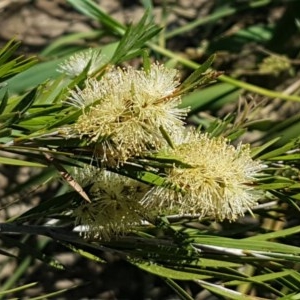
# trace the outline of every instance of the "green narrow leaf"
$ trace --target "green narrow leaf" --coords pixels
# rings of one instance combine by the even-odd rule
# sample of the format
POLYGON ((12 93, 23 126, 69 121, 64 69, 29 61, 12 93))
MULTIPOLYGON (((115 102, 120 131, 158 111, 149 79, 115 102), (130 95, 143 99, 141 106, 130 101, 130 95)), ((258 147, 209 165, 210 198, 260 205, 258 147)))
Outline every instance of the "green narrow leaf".
POLYGON ((67 209, 70 205, 71 201, 75 198, 76 194, 76 192, 71 191, 73 192, 68 192, 53 198, 47 199, 43 201, 38 205, 34 207, 27 211, 17 218, 15 220, 19 222, 22 221, 27 221, 32 219, 33 220, 39 217, 46 217, 53 214, 57 213, 58 214, 67 209))
MULTIPOLYGON (((31 257, 30 256, 26 256, 22 261, 19 261, 17 267, 8 279, 4 282, 2 284, 0 287, 0 292, 6 291, 8 289, 15 285, 15 284, 18 280, 28 269, 32 261, 31 257)), ((0 299, 3 299, 2 295, 0 295, 0 299)))
POLYGON ((270 239, 274 239, 291 235, 298 234, 300 231, 300 226, 294 226, 296 227, 288 228, 284 229, 268 233, 262 234, 257 235, 246 238, 247 240, 251 240, 255 241, 258 240, 265 241, 270 239))
POLYGON ((26 284, 12 289, 8 289, 4 291, 0 292, 0 296, 4 296, 5 295, 14 293, 19 292, 23 290, 28 289, 32 287, 33 287, 39 283, 37 282, 31 282, 33 283, 26 284))
POLYGON ((161 186, 165 184, 165 180, 164 178, 150 172, 139 172, 138 177, 141 180, 147 183, 153 184, 157 186, 161 186))
POLYGON ((253 147, 251 150, 251 154, 252 158, 255 158, 260 159, 260 158, 259 154, 265 150, 269 147, 274 144, 279 140, 280 140, 280 137, 276 137, 278 138, 275 138, 267 142, 262 145, 257 147, 253 147))
POLYGON ((195 264, 195 266, 203 268, 234 268, 241 267, 241 264, 239 263, 228 261, 212 259, 208 259, 204 258, 201 257, 196 263, 192 263, 193 267, 195 264))
POLYGON ((186 271, 180 271, 169 268, 150 262, 143 262, 139 261, 139 262, 133 260, 129 260, 130 263, 145 271, 149 272, 149 273, 163 277, 168 278, 179 280, 191 280, 204 279, 208 279, 212 276, 196 274, 186 271))
POLYGON ((269 159, 280 155, 287 152, 288 151, 296 148, 299 142, 297 139, 295 139, 292 141, 287 143, 283 146, 260 156, 260 159, 264 160, 268 160, 269 159))
POLYGON ((193 298, 181 287, 175 282, 171 279, 169 278, 163 278, 166 283, 182 298, 180 299, 187 300, 193 300, 193 298))
MULTIPOLYGON (((61 105, 48 105, 50 106, 45 105, 38 109, 34 109, 34 112, 33 109, 26 114, 27 115, 23 117, 23 121, 19 123, 21 124, 25 121, 37 118, 37 117, 50 116, 54 113, 61 112, 63 108, 63 106, 61 105)), ((57 114, 54 114, 53 119, 57 118, 57 114)))
POLYGON ((46 167, 48 166, 40 163, 26 161, 12 158, 4 157, 0 157, 0 165, 1 163, 3 164, 19 166, 36 167, 46 167))
POLYGON ((11 70, 13 69, 16 64, 16 62, 15 61, 11 61, 7 63, 2 65, 0 68, 0 78, 5 78, 11 74, 11 70))
POLYGON ((37 62, 37 61, 34 57, 26 58, 22 56, 9 60, 14 54, 17 49, 19 48, 21 42, 17 42, 13 39, 12 39, 1 49, 0 50, 0 81, 6 80, 12 77, 16 74, 20 73, 31 67, 31 66, 37 62))
POLYGON ((35 259, 37 259, 41 261, 51 267, 56 269, 63 270, 66 268, 59 261, 52 257, 46 255, 40 251, 35 247, 29 244, 27 244, 23 242, 19 242, 18 240, 11 238, 7 236, 2 236, 1 238, 5 243, 7 245, 10 247, 18 247, 20 251, 19 256, 19 257, 30 256, 35 259))
MULTIPOLYGON (((78 119, 78 117, 82 114, 82 110, 81 109, 77 110, 74 112, 71 111, 72 108, 70 109, 71 113, 67 115, 67 116, 48 126, 47 125, 47 130, 54 129, 62 126, 73 122, 78 119)), ((67 113, 67 110, 66 111, 67 113)))
POLYGON ((118 46, 111 60, 111 64, 118 64, 126 60, 130 57, 132 58, 133 53, 139 53, 146 42, 147 42, 161 30, 161 29, 151 22, 147 23, 149 14, 147 10, 141 19, 136 25, 130 25, 126 30, 124 35, 120 41, 118 46))
MULTIPOLYGON (((284 277, 286 276, 290 276, 293 272, 293 270, 284 270, 284 271, 268 273, 266 274, 259 275, 248 277, 247 276, 247 280, 254 282, 262 283, 266 281, 273 281, 279 278, 279 279, 284 277)), ((243 281, 235 280, 227 282, 223 285, 229 286, 233 286, 238 285, 244 283, 243 281)))
POLYGON ((8 97, 8 90, 7 86, 1 91, 1 95, 3 92, 4 94, 2 97, 0 107, 0 116, 3 113, 7 105, 8 97))
MULTIPOLYGON (((16 112, 12 113, 7 113, 0 115, 0 122, 4 122, 5 126, 5 127, 9 125, 10 123, 11 125, 11 119, 16 118, 16 116, 19 114, 16 112)), ((1 124, 1 127, 3 127, 3 124, 1 124)))
POLYGON ((103 12, 100 8, 95 2, 88 0, 67 0, 71 5, 81 12, 87 16, 92 18, 102 23, 105 27, 111 31, 119 34, 123 34, 125 29, 123 25, 107 14, 103 12))
POLYGON ((292 293, 288 294, 282 297, 276 299, 279 300, 300 300, 300 293, 292 293))
POLYGON ((203 89, 187 94, 189 95, 184 95, 182 102, 179 106, 179 108, 183 108, 190 107, 189 115, 196 113, 205 107, 213 103, 222 102, 230 103, 236 100, 240 92, 240 90, 236 87, 226 83, 218 83, 211 86, 207 87, 203 89))
POLYGON ((49 61, 35 65, 27 70, 16 75, 8 80, 7 81, 10 93, 20 93, 32 88, 42 83, 50 78, 55 78, 61 74, 57 70, 58 64, 65 60, 61 58, 60 59, 54 60, 49 61))
POLYGON ((73 245, 61 242, 64 246, 68 248, 74 252, 90 260, 101 263, 106 263, 106 261, 101 258, 100 257, 93 254, 82 249, 78 248, 73 245))
POLYGON ((0 66, 4 64, 15 52, 19 47, 21 43, 22 42, 18 41, 17 42, 13 39, 12 39, 6 43, 0 50, 0 66))
POLYGON ((211 66, 215 58, 215 55, 211 55, 204 63, 200 65, 200 67, 195 70, 181 85, 181 88, 184 92, 186 89, 190 89, 190 87, 195 85, 203 75, 211 66))
POLYGON ((12 132, 11 129, 0 129, 0 138, 5 137, 10 137, 12 132))
POLYGON ((218 285, 202 281, 197 280, 197 281, 199 284, 201 286, 211 292, 223 297, 225 297, 225 299, 244 300, 254 300, 252 296, 248 296, 239 292, 238 292, 231 290, 228 289, 220 285, 218 285))
MULTIPOLYGON (((40 53, 40 55, 45 57, 61 57, 66 55, 70 55, 76 51, 72 50, 75 49, 70 45, 79 44, 78 41, 82 40, 86 41, 91 39, 92 40, 100 39, 104 34, 104 30, 96 29, 98 30, 93 30, 82 32, 77 32, 69 34, 65 34, 62 36, 57 38, 47 46, 40 53)), ((82 48, 78 46, 79 50, 82 48)), ((81 46, 84 47, 84 45, 81 46)))
POLYGON ((251 251, 271 252, 267 254, 280 253, 291 254, 295 255, 295 259, 297 259, 296 255, 300 254, 300 247, 286 245, 274 242, 264 241, 255 241, 255 243, 247 238, 243 239, 233 239, 215 236, 201 235, 193 235, 189 236, 193 239, 193 245, 195 242, 195 245, 199 244, 199 246, 204 245, 216 246, 226 248, 230 248, 251 251))
POLYGON ((68 288, 62 289, 59 290, 51 293, 43 294, 42 296, 34 297, 30 298, 30 300, 43 300, 48 299, 53 297, 55 299, 63 299, 66 297, 62 298, 58 298, 57 296, 62 294, 73 289, 75 289, 82 285, 80 285, 76 284, 68 288))
POLYGON ((23 114, 26 110, 30 109, 29 108, 33 103, 37 92, 37 88, 36 88, 31 91, 22 99, 20 101, 11 111, 12 112, 16 112, 20 114, 23 114))
POLYGON ((172 140, 170 136, 167 131, 162 127, 164 126, 160 126, 159 128, 162 135, 167 142, 169 146, 173 149, 174 149, 174 145, 172 140))
POLYGON ((291 161, 289 160, 295 161, 299 161, 300 159, 300 154, 298 153, 294 153, 296 154, 288 154, 280 156, 277 156, 269 158, 270 161, 291 161))
POLYGON ((276 190, 290 187, 293 184, 291 183, 279 183, 262 184, 259 185, 259 189, 264 190, 276 190))
POLYGON ((56 170, 51 167, 47 167, 49 168, 44 168, 36 175, 32 176, 27 180, 23 183, 19 183, 18 185, 10 185, 4 195, 4 197, 7 197, 15 193, 22 193, 22 196, 23 195, 22 191, 26 190, 26 197, 30 194, 32 190, 34 190, 38 187, 42 186, 48 183, 53 179, 56 174, 56 170))

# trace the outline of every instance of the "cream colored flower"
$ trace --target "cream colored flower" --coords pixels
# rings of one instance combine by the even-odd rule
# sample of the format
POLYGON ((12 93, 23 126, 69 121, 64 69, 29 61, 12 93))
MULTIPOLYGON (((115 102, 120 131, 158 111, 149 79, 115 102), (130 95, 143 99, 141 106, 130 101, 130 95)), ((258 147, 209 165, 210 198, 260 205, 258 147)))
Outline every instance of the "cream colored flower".
POLYGON ((76 89, 70 92, 70 96, 66 102, 70 105, 80 109, 84 109, 85 108, 93 103, 102 99, 101 88, 102 86, 100 82, 95 79, 92 78, 85 81, 85 88, 82 90, 77 87, 76 88, 76 89))
POLYGON ((80 182, 83 180, 87 183, 93 182, 89 193, 91 204, 85 201, 73 210, 73 215, 76 219, 76 225, 81 225, 86 227, 87 231, 84 233, 85 237, 97 238, 107 240, 130 231, 142 223, 143 218, 146 214, 145 210, 139 202, 149 190, 148 186, 132 179, 110 172, 89 167, 84 169, 78 169, 75 171, 74 178, 80 182), (81 170, 83 175, 78 176, 81 170))
POLYGON ((84 51, 78 52, 72 55, 62 63, 59 65, 58 70, 59 72, 64 73, 69 76, 73 77, 77 76, 83 72, 83 71, 88 65, 90 62, 90 66, 88 72, 89 75, 93 74, 99 68, 104 65, 105 61, 102 55, 101 56, 101 51, 97 49, 89 49, 84 51))
POLYGON ((82 91, 78 89, 72 93, 69 103, 79 107, 87 107, 74 125, 69 131, 69 135, 75 134, 81 137, 87 137, 90 142, 96 143, 104 137, 110 137, 104 148, 99 151, 105 152, 109 149, 109 156, 114 156, 120 161, 125 161, 129 156, 138 155, 150 149, 155 150, 160 149, 166 142, 161 129, 165 130, 171 137, 176 132, 183 129, 183 123, 181 119, 186 115, 187 109, 180 109, 176 106, 182 101, 177 92, 177 88, 179 84, 177 80, 177 71, 168 69, 161 65, 153 64, 148 72, 142 70, 114 68, 109 71, 98 81, 92 79, 87 81, 86 88, 82 91))
POLYGON ((239 216, 243 215, 246 210, 250 210, 257 202, 261 195, 252 185, 256 174, 265 167, 258 162, 253 160, 250 155, 250 149, 248 145, 240 145, 236 147, 229 145, 228 141, 222 137, 214 138, 209 138, 207 134, 202 134, 190 132, 185 140, 173 149, 169 150, 168 154, 192 166, 191 168, 182 168, 174 166, 174 168, 167 170, 167 181, 172 188, 156 187, 143 199, 142 203, 149 209, 157 209, 159 213, 200 214, 202 217, 206 216, 222 220, 227 219, 234 220, 239 216))

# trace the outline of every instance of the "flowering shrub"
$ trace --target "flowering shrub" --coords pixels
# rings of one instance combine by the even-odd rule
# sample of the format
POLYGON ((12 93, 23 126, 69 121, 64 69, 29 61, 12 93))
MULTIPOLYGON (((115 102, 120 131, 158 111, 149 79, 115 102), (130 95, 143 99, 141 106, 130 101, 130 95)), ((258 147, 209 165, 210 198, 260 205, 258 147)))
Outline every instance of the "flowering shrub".
MULTIPOLYGON (((71 91, 66 102, 81 113, 74 123, 61 129, 61 135, 68 139, 77 138, 94 147, 93 160, 100 166, 92 172, 91 167, 83 170, 76 168, 75 172, 82 178, 78 182, 85 188, 84 181, 92 185, 89 191, 91 202, 82 201, 80 205, 74 209, 73 214, 76 218, 76 223, 85 227, 85 236, 108 239, 127 232, 145 220, 150 220, 156 215, 167 214, 192 215, 220 220, 235 220, 256 205, 262 193, 255 189, 256 175, 264 168, 261 163, 251 158, 249 145, 239 145, 235 147, 222 137, 213 137, 190 130, 186 130, 183 118, 188 114, 188 108, 180 108, 182 90, 177 71, 156 63, 150 65, 148 69, 135 70, 131 67, 123 68, 107 66, 105 72, 98 78, 86 78, 82 88, 77 87, 71 91), (174 164, 162 170, 165 183, 160 186, 150 186, 108 171, 104 168, 113 168, 117 170, 130 159, 161 155, 177 159, 188 166, 183 167, 174 164), (137 189, 144 190, 137 195, 137 189)), ((76 74, 80 64, 82 70, 89 65, 85 53, 81 55, 77 53, 59 67, 68 76, 76 74)), ((95 69, 94 64, 100 62, 93 58, 98 56, 89 51, 91 58, 88 72, 95 69)))
MULTIPOLYGON (((39 168, 28 181, 16 187, 10 186, 1 199, 0 213, 4 212, 0 225, 1 254, 20 259, 26 258, 23 266, 27 266, 29 255, 61 270, 65 267, 54 257, 45 256, 42 248, 33 248, 28 235, 39 236, 43 241, 61 244, 74 252, 99 263, 104 250, 118 255, 139 268, 165 279, 166 283, 184 299, 191 298, 174 280, 192 280, 207 291, 226 298, 246 299, 248 294, 252 296, 263 287, 262 297, 287 295, 293 298, 299 290, 300 278, 297 268, 300 251, 290 236, 299 233, 299 226, 294 224, 299 208, 297 202, 300 198, 299 141, 287 134, 280 140, 275 131, 300 119, 298 115, 267 130, 263 138, 257 138, 255 147, 243 142, 243 135, 249 127, 253 129, 273 127, 265 120, 250 120, 257 108, 246 103, 238 112, 231 113, 223 119, 205 115, 204 108, 208 100, 211 85, 204 91, 189 93, 219 80, 226 82, 216 84, 216 99, 221 96, 222 102, 233 89, 226 84, 262 93, 266 96, 298 101, 300 97, 259 88, 212 70, 213 54, 201 66, 166 51, 162 52, 195 69, 185 80, 181 79, 180 72, 162 63, 151 63, 144 48, 148 45, 157 50, 149 41, 159 32, 159 28, 147 20, 146 14, 137 25, 126 28, 102 13, 93 2, 68 0, 91 16, 105 17, 107 27, 113 26, 113 33, 122 36, 117 44, 104 53, 105 47, 77 52, 66 59, 34 66, 36 59, 13 58, 18 44, 11 40, 0 52, 0 164, 39 168), (38 202, 28 201, 33 205, 20 215, 6 213, 6 208, 14 204, 10 197, 17 192, 19 201, 31 199, 37 188, 47 186, 51 182, 60 183, 59 190, 38 202), (129 59, 141 56, 141 66, 134 68, 128 64, 129 59), (19 249, 18 255, 9 253, 10 247, 19 249)), ((289 66, 276 59, 277 74, 289 66)), ((7 285, 0 292, 0 297, 11 293, 7 285)))

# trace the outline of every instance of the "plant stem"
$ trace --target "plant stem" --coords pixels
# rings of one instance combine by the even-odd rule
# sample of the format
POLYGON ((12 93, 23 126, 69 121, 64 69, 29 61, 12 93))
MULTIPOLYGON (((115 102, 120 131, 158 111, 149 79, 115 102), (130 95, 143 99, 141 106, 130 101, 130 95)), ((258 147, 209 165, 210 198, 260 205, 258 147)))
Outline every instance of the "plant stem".
MULTIPOLYGON (((289 101, 300 102, 300 97, 298 96, 285 94, 254 85, 241 81, 225 75, 218 76, 219 81, 231 84, 234 86, 247 90, 251 92, 255 93, 271 98, 278 98, 289 101)), ((152 49, 168 57, 176 60, 186 66, 192 69, 196 69, 200 67, 200 64, 197 63, 185 58, 157 45, 152 43, 148 43, 148 46, 152 49)))

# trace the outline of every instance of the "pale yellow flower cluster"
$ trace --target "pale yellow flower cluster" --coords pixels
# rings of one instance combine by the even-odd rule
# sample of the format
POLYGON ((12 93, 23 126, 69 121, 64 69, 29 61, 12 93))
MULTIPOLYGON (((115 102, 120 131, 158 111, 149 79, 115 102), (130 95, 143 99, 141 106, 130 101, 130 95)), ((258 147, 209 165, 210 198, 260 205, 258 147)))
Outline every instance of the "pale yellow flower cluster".
POLYGON ((186 164, 184 168, 178 164, 164 170, 161 175, 165 180, 165 186, 152 186, 141 183, 129 178, 100 169, 88 168, 88 173, 82 171, 74 176, 81 185, 92 183, 89 192, 92 202, 79 205, 73 212, 77 225, 85 225, 89 228, 86 236, 100 237, 106 239, 128 232, 148 218, 161 214, 191 214, 221 220, 235 220, 256 205, 261 194, 254 186, 255 176, 264 168, 261 163, 252 159, 249 146, 245 145, 233 146, 225 139, 221 137, 212 138, 205 134, 198 133, 192 130, 187 131, 182 120, 189 110, 177 108, 181 101, 180 92, 180 85, 177 72, 158 64, 152 64, 149 70, 136 70, 130 67, 126 69, 112 67, 98 80, 88 78, 83 89, 78 88, 71 92, 68 103, 83 111, 76 122, 65 130, 67 138, 76 136, 86 140, 95 147, 95 153, 102 167, 121 169, 128 158, 158 154, 174 158, 186 164), (172 148, 168 139, 173 141, 172 148))
POLYGON ((182 118, 186 115, 186 109, 181 109, 177 107, 181 100, 177 94, 177 72, 154 63, 149 71, 142 70, 114 68, 107 71, 100 81, 93 79, 87 80, 85 89, 73 91, 68 102, 83 109, 83 113, 72 127, 68 129, 69 136, 77 135, 87 138, 90 143, 96 143, 106 137, 105 143, 99 143, 103 148, 98 158, 105 164, 107 161, 119 163, 125 161, 130 157, 143 154, 149 150, 156 150, 167 144, 161 130, 170 135, 183 128, 182 118))
POLYGON ((76 225, 83 225, 87 227, 86 231, 83 230, 83 236, 90 238, 98 238, 108 240, 113 236, 117 236, 130 231, 136 226, 141 224, 146 214, 145 209, 140 202, 149 190, 149 186, 137 181, 121 175, 89 166, 82 169, 75 168, 75 177, 79 183, 86 182, 92 182, 89 192, 90 197, 92 201, 91 203, 85 201, 75 208, 72 213, 75 218, 76 225))
POLYGON ((259 162, 253 161, 250 154, 250 150, 248 145, 240 145, 236 148, 229 144, 227 140, 221 137, 215 138, 209 138, 207 134, 202 134, 190 131, 184 141, 180 144, 176 145, 174 149, 169 149, 167 153, 190 165, 192 168, 182 168, 174 166, 166 171, 167 177, 167 182, 174 188, 168 189, 161 187, 156 187, 142 200, 143 204, 151 210, 156 210, 160 213, 169 213, 174 211, 180 214, 200 214, 201 217, 208 216, 220 220, 228 219, 235 220, 256 204, 261 195, 252 185, 256 173, 262 170, 263 166, 259 162))

